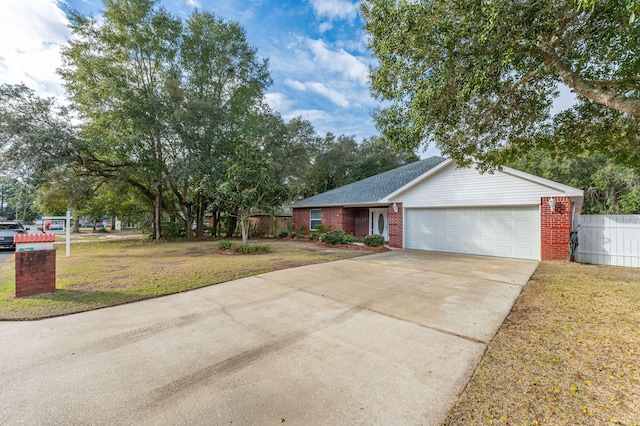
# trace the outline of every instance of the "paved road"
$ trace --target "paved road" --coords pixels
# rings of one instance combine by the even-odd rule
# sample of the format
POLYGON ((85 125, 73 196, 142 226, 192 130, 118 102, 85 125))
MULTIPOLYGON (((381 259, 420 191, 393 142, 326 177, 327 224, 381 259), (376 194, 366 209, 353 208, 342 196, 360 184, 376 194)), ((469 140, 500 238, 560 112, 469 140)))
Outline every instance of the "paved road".
POLYGON ((340 425, 363 424, 438 425, 467 382, 482 354, 536 267, 538 262, 400 250, 369 256, 269 273, 176 295, 81 314, 33 322, 0 322, 1 355, 0 360, 0 424, 247 424, 340 425))

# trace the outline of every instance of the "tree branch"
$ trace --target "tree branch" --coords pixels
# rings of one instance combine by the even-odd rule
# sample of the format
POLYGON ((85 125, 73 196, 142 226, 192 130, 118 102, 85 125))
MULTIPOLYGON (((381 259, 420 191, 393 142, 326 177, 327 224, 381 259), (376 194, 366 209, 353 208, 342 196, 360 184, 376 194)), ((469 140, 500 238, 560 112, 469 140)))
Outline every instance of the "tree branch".
POLYGON ((570 69, 570 67, 560 59, 550 46, 539 43, 538 47, 540 48, 548 65, 554 68, 558 76, 562 78, 563 82, 573 89, 573 91, 595 102, 619 111, 634 115, 640 115, 640 99, 629 98, 619 93, 610 90, 604 89, 605 85, 598 85, 584 79, 579 75, 570 69))

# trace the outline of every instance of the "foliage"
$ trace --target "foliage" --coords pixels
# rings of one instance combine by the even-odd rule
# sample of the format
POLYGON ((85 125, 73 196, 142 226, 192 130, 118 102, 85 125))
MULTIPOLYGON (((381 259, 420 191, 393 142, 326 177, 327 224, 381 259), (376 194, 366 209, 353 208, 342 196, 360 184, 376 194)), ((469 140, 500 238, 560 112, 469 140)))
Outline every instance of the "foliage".
POLYGON ((355 242, 356 240, 355 236, 351 234, 346 234, 343 238, 341 243, 344 244, 351 244, 355 242))
POLYGON ((239 251, 245 254, 261 252, 265 253, 270 251, 270 247, 267 245, 242 245, 238 247, 239 251))
POLYGON ((250 218, 252 210, 268 209, 281 206, 285 202, 286 191, 283 185, 273 179, 273 165, 261 149, 250 141, 245 140, 237 145, 233 157, 228 159, 227 173, 223 181, 219 183, 216 193, 217 201, 229 211, 235 212, 240 220, 243 246, 247 244, 248 234, 250 226, 250 218))
POLYGON ((363 241, 365 245, 371 247, 375 247, 382 246, 384 243, 384 238, 382 235, 374 234, 370 234, 363 237, 363 241))
POLYGON ((161 236, 161 210, 165 211, 180 222, 187 237, 191 236, 191 228, 194 218, 198 218, 198 233, 203 234, 202 219, 209 200, 206 193, 225 172, 223 159, 229 157, 238 138, 243 132, 242 124, 248 122, 262 102, 264 90, 271 83, 266 62, 257 58, 255 49, 249 46, 243 29, 235 23, 227 23, 208 13, 193 12, 185 21, 171 15, 154 0, 107 0, 103 14, 99 19, 72 13, 71 28, 74 36, 63 50, 64 65, 60 72, 73 105, 83 119, 81 133, 86 146, 78 150, 83 166, 92 174, 127 183, 154 204, 154 238, 161 236))
POLYGON ((322 238, 323 234, 322 232, 311 232, 308 234, 308 238, 311 240, 319 240, 322 238))
POLYGON ((268 252, 272 249, 267 245, 244 245, 246 244, 239 245, 231 241, 225 240, 221 240, 218 244, 219 248, 223 250, 237 252, 245 254, 255 253, 260 252, 268 252))
POLYGON ((322 241, 333 245, 340 244, 350 244, 355 242, 355 237, 351 234, 347 234, 342 230, 332 230, 320 235, 319 238, 322 241))
POLYGON ((289 237, 289 232, 285 230, 282 230, 277 236, 277 238, 281 238, 280 239, 289 237))
POLYGON ((582 124, 593 129, 597 127, 601 138, 611 137, 609 145, 593 146, 605 153, 609 148, 635 151, 633 161, 639 163, 637 129, 640 115, 639 80, 640 58, 637 54, 640 41, 640 21, 634 18, 638 5, 637 1, 591 0, 572 2, 511 1, 471 2, 459 0, 451 2, 366 0, 362 8, 373 54, 378 62, 372 72, 372 91, 386 105, 376 113, 377 124, 385 137, 403 149, 415 149, 421 145, 435 142, 442 152, 461 165, 468 165, 477 160, 482 170, 514 160, 533 146, 561 146, 562 121, 550 122, 550 115, 553 99, 559 95, 558 84, 564 84, 577 94, 580 111, 575 110, 571 130, 582 124), (621 127, 615 126, 612 136, 600 122, 592 124, 593 117, 630 122, 628 127, 636 129, 632 137, 625 137, 621 127))
POLYGON ((236 245, 231 241, 225 240, 221 240, 218 244, 220 249, 227 250, 233 249, 232 248, 236 245))
POLYGON ((343 230, 332 230, 327 232, 323 235, 322 240, 323 241, 327 243, 335 245, 336 244, 342 244, 342 242, 346 234, 343 230))
POLYGON ((635 214, 640 213, 640 174, 633 169, 617 164, 603 155, 560 157, 554 157, 547 152, 539 149, 534 149, 517 161, 510 165, 514 168, 584 190, 584 204, 581 212, 588 214, 635 214))
POLYGON ((167 239, 172 240, 183 238, 185 235, 184 231, 180 224, 176 222, 163 222, 162 225, 163 233, 163 237, 167 239))

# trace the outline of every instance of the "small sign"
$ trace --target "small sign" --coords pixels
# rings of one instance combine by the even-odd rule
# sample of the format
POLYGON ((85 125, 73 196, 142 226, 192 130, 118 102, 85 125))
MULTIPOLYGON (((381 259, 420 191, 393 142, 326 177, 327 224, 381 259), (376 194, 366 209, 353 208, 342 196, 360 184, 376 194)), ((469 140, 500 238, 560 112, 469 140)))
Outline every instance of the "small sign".
POLYGON ((64 231, 65 229, 65 220, 55 219, 49 219, 44 221, 43 228, 44 232, 53 231, 64 231))

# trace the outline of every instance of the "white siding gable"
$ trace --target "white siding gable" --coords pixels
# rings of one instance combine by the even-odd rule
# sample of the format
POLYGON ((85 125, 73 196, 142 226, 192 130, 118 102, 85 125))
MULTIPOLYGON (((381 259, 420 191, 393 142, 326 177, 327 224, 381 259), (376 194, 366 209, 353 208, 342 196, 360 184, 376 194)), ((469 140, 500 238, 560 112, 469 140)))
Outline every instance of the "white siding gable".
POLYGON ((393 197, 392 202, 402 202, 405 208, 417 207, 488 206, 539 205, 541 197, 564 196, 565 192, 504 172, 499 172, 480 174, 476 169, 460 168, 450 165, 400 194, 393 197))

